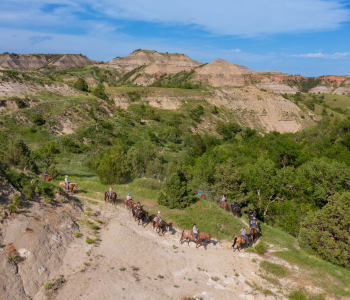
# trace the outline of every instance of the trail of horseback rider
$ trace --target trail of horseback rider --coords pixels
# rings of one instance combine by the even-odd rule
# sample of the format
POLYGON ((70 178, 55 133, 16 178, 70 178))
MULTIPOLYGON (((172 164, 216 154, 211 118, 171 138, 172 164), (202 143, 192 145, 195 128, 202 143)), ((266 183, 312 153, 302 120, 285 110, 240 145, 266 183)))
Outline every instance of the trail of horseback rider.
POLYGON ((221 207, 221 204, 227 201, 226 200, 226 199, 224 194, 220 202, 219 203, 219 207, 221 207))
POLYGON ((198 237, 199 233, 198 229, 196 227, 196 223, 193 224, 193 229, 192 230, 195 235, 195 242, 197 242, 198 237))
POLYGON ((260 229, 259 229, 257 221, 255 217, 252 217, 254 218, 249 221, 250 225, 250 229, 252 228, 256 228, 260 234, 260 229))
POLYGON ((249 241, 247 235, 246 234, 246 230, 244 225, 243 227, 240 231, 241 236, 245 237, 247 245, 249 245, 249 241))

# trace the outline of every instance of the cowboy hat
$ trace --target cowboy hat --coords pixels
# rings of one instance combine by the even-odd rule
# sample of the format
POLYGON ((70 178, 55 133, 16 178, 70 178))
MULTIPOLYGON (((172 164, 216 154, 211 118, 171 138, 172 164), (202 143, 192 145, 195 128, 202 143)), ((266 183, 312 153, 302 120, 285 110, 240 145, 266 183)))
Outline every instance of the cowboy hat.
POLYGON ((65 175, 66 179, 68 176, 69 175, 65 175))
POLYGON ((158 214, 160 214, 160 211, 158 211, 158 214))

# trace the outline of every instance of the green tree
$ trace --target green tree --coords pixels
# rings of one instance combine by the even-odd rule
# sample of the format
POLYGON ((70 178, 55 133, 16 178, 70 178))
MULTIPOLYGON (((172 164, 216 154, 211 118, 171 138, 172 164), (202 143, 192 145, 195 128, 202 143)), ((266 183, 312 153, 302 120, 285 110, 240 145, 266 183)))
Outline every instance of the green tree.
POLYGON ((171 175, 170 179, 165 183, 158 199, 158 204, 166 206, 172 209, 176 208, 179 209, 183 209, 195 202, 196 198, 195 194, 189 186, 186 178, 184 174, 180 171, 171 175))
POLYGON ((82 78, 78 78, 74 85, 74 89, 75 87, 76 89, 84 92, 88 92, 88 85, 86 81, 82 78))
POLYGON ((100 179, 101 183, 106 184, 120 184, 131 178, 130 177, 132 169, 124 149, 122 146, 118 145, 110 149, 98 162, 97 173, 100 179))
POLYGON ((307 218, 303 222, 299 235, 299 242, 302 247, 309 247, 318 253, 322 258, 331 262, 345 267, 350 269, 350 252, 349 243, 350 221, 350 193, 348 191, 342 195, 337 194, 329 198, 327 204, 319 211, 315 213, 310 213, 307 218))
POLYGON ((235 166, 232 158, 229 158, 225 163, 220 165, 217 169, 214 175, 215 181, 213 188, 216 192, 217 197, 222 194, 235 196, 235 193, 239 191, 240 181, 240 172, 235 166))

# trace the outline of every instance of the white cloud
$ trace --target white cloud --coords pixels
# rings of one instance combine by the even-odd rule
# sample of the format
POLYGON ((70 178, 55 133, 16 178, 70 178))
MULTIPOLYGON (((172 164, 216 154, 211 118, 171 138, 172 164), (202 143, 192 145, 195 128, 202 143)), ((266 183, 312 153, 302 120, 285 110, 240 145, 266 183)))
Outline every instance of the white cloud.
POLYGON ((47 40, 51 40, 52 38, 52 36, 47 36, 49 35, 44 36, 34 35, 36 36, 32 36, 28 39, 30 40, 30 44, 32 45, 43 42, 43 41, 47 40))
POLYGON ((337 52, 333 54, 325 54, 321 52, 317 52, 319 53, 300 54, 286 55, 283 53, 281 54, 287 57, 291 57, 310 58, 314 58, 331 59, 335 59, 346 58, 350 56, 350 53, 346 52, 343 53, 337 52))
MULTIPOLYGON (((58 0, 38 0, 34 1, 16 0, 2 0, 2 8, 0 12, 0 24, 17 27, 21 25, 36 26, 42 25, 46 26, 61 25, 66 28, 73 26, 81 28, 88 25, 86 20, 93 20, 97 22, 105 23, 106 16, 110 24, 115 20, 143 21, 166 25, 192 26, 213 34, 221 35, 256 36, 271 34, 334 30, 350 19, 350 14, 343 1, 339 0, 257 0, 244 1, 238 0, 179 0, 175 2, 160 0, 147 1, 143 0, 116 1, 112 0, 60 0, 61 7, 48 11, 42 10, 45 5, 58 3, 58 0)), ((106 27, 112 27, 109 23, 106 27)))

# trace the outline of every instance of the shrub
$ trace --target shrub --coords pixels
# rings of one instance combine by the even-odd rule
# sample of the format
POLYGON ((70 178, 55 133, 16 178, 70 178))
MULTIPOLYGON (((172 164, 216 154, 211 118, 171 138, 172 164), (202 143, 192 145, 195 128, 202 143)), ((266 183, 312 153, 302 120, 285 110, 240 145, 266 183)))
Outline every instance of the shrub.
POLYGON ((78 238, 81 238, 82 237, 82 233, 78 232, 74 235, 78 238))
POLYGON ((31 200, 32 198, 32 192, 27 192, 25 195, 25 199, 27 200, 31 200))
POLYGON ((255 252, 257 252, 259 254, 263 254, 267 251, 268 247, 263 241, 260 241, 254 248, 255 252))
POLYGON ((277 277, 284 277, 288 275, 289 274, 289 270, 285 267, 281 265, 274 264, 267 261, 264 261, 260 263, 260 267, 264 269, 266 272, 271 273, 277 277))
POLYGON ((41 115, 34 115, 32 119, 32 120, 36 125, 41 126, 45 124, 46 122, 41 115))
POLYGON ((86 239, 86 243, 91 244, 95 243, 94 242, 94 240, 88 237, 86 239))
POLYGON ((288 297, 291 300, 307 300, 307 298, 303 292, 304 291, 298 290, 300 291, 294 291, 289 294, 288 297))
POLYGON ((118 270, 123 271, 127 270, 126 269, 125 267, 122 267, 118 270))
POLYGON ((158 199, 158 204, 162 205, 167 206, 172 209, 177 208, 181 209, 185 208, 196 201, 197 196, 196 198, 195 194, 189 186, 187 179, 184 174, 180 171, 172 175, 169 180, 165 183, 163 188, 158 199))
POLYGON ((75 87, 76 89, 84 92, 88 92, 88 85, 86 81, 82 78, 78 78, 74 85, 74 89, 75 87))
POLYGON ((51 282, 47 282, 43 284, 44 289, 46 290, 53 289, 53 286, 51 282))
POLYGON ((99 83, 93 92, 93 95, 101 99, 105 100, 109 100, 109 99, 105 92, 105 89, 102 83, 99 83))

